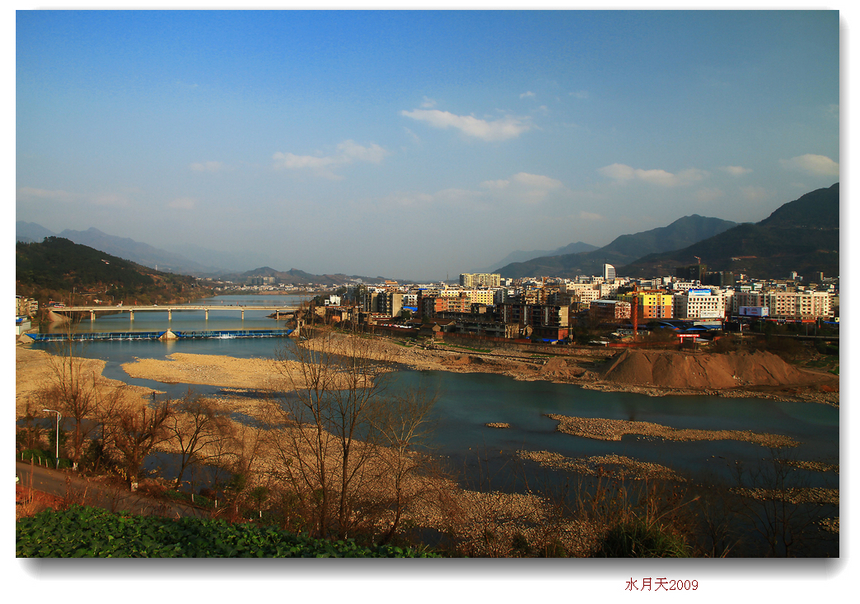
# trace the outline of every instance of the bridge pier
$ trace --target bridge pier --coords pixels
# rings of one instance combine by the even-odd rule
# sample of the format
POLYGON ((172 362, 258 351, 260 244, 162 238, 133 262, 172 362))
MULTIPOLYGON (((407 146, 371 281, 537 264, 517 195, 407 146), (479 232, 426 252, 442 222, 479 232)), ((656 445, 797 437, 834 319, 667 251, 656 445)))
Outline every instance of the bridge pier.
POLYGON ((209 308, 205 309, 205 320, 208 321, 209 317, 209 308))
POLYGON ((241 320, 244 320, 244 309, 245 308, 241 309, 241 320))
POLYGON ((168 321, 171 321, 172 319, 172 310, 168 308, 168 321))
POLYGON ((133 321, 134 319, 134 311, 132 310, 129 311, 130 315, 130 321, 133 321))
POLYGON ((95 320, 95 311, 91 310, 90 313, 90 318, 91 322, 94 322, 95 320))

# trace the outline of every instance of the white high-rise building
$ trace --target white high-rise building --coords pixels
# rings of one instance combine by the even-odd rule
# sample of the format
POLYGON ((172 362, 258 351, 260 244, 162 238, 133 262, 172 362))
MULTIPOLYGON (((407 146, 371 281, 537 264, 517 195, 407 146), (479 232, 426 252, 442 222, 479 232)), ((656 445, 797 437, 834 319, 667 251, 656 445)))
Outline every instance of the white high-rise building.
POLYGON ((603 277, 605 281, 613 281, 616 277, 616 271, 614 266, 610 264, 603 264, 603 277))

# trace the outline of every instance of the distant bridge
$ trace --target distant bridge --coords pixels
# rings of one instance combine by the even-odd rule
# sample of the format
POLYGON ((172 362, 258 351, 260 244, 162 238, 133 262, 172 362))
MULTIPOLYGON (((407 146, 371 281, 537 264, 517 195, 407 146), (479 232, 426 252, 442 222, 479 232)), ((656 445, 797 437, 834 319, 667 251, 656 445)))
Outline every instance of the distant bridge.
POLYGON ((204 311, 208 321, 210 311, 239 311, 243 320, 246 310, 257 311, 269 311, 275 314, 277 319, 279 315, 287 315, 295 313, 300 308, 294 307, 259 305, 225 305, 167 305, 163 306, 155 305, 126 306, 122 305, 110 306, 74 306, 50 307, 49 310, 55 313, 89 313, 91 321, 94 321, 98 313, 119 313, 128 312, 133 322, 135 312, 148 312, 159 311, 168 313, 168 320, 172 320, 172 312, 199 311, 204 311))

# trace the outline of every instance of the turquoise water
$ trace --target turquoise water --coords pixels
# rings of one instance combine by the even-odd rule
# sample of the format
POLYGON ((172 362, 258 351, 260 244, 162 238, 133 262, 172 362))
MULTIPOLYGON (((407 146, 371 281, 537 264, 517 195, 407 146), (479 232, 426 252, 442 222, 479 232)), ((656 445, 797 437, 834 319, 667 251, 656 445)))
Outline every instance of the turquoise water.
MULTIPOLYGON (((839 410, 829 406, 807 403, 780 402, 763 399, 735 399, 707 396, 679 396, 651 397, 630 393, 595 392, 575 385, 517 381, 505 376, 404 370, 392 375, 393 387, 426 386, 440 395, 435 408, 435 427, 429 447, 448 461, 455 470, 462 468, 475 480, 487 472, 507 482, 516 464, 512 460, 517 450, 551 450, 569 457, 616 454, 665 465, 694 477, 710 475, 728 477, 735 460, 752 464, 770 456, 766 448, 749 443, 733 441, 677 442, 628 436, 617 442, 598 441, 555 432, 556 422, 544 416, 549 413, 586 417, 647 421, 678 428, 749 430, 787 435, 802 443, 792 453, 797 459, 839 463, 839 410), (511 429, 486 428, 487 422, 508 422, 511 429)), ((242 358, 271 358, 295 345, 287 338, 219 340, 90 342, 81 347, 79 355, 107 360, 104 376, 182 396, 190 386, 202 394, 216 394, 219 388, 184 384, 169 385, 149 380, 131 379, 120 366, 137 358, 161 359, 175 352, 224 355, 242 358)), ((174 313, 169 323, 166 312, 137 313, 134 320, 134 330, 152 331, 160 329, 271 329, 283 324, 267 317, 268 311, 246 311, 244 322, 236 311, 211 314, 207 322, 201 312, 174 313)), ((206 302, 243 305, 297 304, 305 298, 285 296, 219 296, 206 302)), ((81 321, 77 329, 92 331, 117 331, 130 328, 128 314, 81 321)), ((833 487, 837 477, 813 472, 807 477, 815 485, 833 487)), ((524 464, 529 471, 537 472, 535 465, 524 464)), ((48 349, 51 345, 33 344, 48 349)))

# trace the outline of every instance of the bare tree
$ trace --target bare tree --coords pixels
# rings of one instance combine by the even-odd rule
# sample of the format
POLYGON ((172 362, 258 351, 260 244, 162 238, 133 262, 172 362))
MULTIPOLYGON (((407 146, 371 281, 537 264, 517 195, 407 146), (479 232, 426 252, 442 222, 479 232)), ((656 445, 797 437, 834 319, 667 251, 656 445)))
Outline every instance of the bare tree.
POLYGON ((406 506, 415 494, 415 487, 408 488, 408 479, 418 473, 427 464, 421 463, 428 459, 415 450, 417 446, 425 445, 434 426, 430 414, 438 398, 438 394, 426 388, 420 387, 394 393, 379 410, 376 428, 381 437, 379 442, 387 449, 381 452, 380 459, 391 484, 390 505, 393 516, 388 529, 381 538, 381 543, 388 543, 397 532, 406 506))
POLYGON ((64 417, 72 420, 71 438, 67 445, 68 453, 73 465, 73 469, 77 469, 79 462, 90 436, 97 427, 93 419, 100 394, 97 374, 86 370, 86 360, 80 356, 78 348, 79 344, 73 340, 69 331, 68 336, 59 343, 49 359, 52 375, 52 383, 41 390, 38 394, 41 403, 47 407, 56 408, 64 417))
POLYGON ((740 496, 740 515, 749 521, 753 533, 759 536, 764 543, 767 557, 786 557, 816 555, 810 553, 811 549, 825 541, 820 530, 820 523, 826 515, 826 501, 820 502, 810 496, 817 490, 810 488, 809 481, 805 473, 796 471, 792 463, 795 459, 783 449, 771 449, 771 458, 763 460, 762 464, 756 467, 747 467, 742 464, 736 464, 736 474, 737 486, 733 492, 740 496))
POLYGON ((126 400, 117 400, 108 408, 103 408, 105 437, 119 453, 126 480, 131 489, 135 491, 142 466, 145 458, 154 447, 171 436, 164 425, 173 412, 166 400, 159 403, 153 402, 152 406, 135 404, 126 400))
POLYGON ((184 397, 176 401, 167 400, 172 412, 166 420, 164 426, 170 438, 179 448, 179 466, 175 482, 178 487, 186 471, 195 466, 211 462, 218 462, 225 452, 215 444, 226 438, 229 433, 226 426, 227 419, 218 409, 214 403, 189 389, 184 397))
POLYGON ((387 470, 379 463, 379 446, 387 443, 382 435, 384 410, 391 400, 387 397, 388 377, 393 361, 392 355, 377 345, 375 340, 354 334, 341 335, 329 330, 314 330, 306 346, 296 346, 295 359, 285 350, 278 360, 284 379, 284 395, 274 408, 273 448, 279 458, 285 479, 289 480, 306 507, 313 512, 315 531, 322 536, 334 534, 341 538, 357 527, 363 516, 362 510, 370 509, 374 488, 379 486, 382 474, 387 470))

